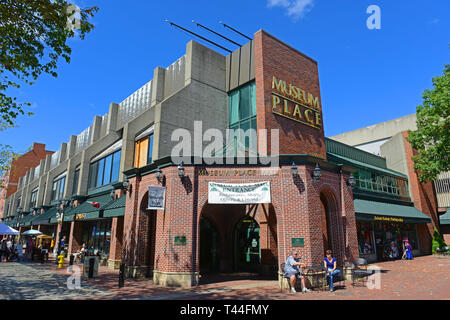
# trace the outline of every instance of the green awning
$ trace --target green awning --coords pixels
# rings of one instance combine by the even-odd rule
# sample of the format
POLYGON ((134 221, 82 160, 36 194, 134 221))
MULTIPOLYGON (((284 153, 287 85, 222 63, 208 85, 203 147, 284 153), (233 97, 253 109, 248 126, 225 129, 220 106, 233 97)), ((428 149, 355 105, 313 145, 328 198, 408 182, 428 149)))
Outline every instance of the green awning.
POLYGON ((431 223, 431 218, 414 207, 381 202, 358 199, 354 199, 354 206, 356 218, 357 220, 374 221, 401 222, 399 223, 431 223))
POLYGON ((83 220, 94 219, 100 217, 100 212, 109 204, 114 201, 111 197, 110 193, 90 198, 89 198, 84 202, 76 207, 68 213, 64 213, 64 221, 83 220), (98 208, 95 208, 90 202, 97 202, 100 204, 98 208))
POLYGON ((125 214, 125 208, 126 196, 122 196, 109 204, 104 208, 103 217, 115 217, 124 216, 125 214))
POLYGON ((38 215, 34 215, 31 213, 30 213, 27 215, 21 220, 19 225, 22 226, 31 226, 31 221, 38 217, 38 215))
POLYGON ((44 213, 40 215, 35 219, 32 222, 33 225, 46 225, 50 224, 50 220, 52 217, 56 217, 56 212, 58 211, 58 207, 52 207, 48 209, 44 212, 44 213))
POLYGON ((443 225, 450 225, 450 208, 447 208, 446 213, 445 213, 439 217, 440 221, 440 224, 443 225))

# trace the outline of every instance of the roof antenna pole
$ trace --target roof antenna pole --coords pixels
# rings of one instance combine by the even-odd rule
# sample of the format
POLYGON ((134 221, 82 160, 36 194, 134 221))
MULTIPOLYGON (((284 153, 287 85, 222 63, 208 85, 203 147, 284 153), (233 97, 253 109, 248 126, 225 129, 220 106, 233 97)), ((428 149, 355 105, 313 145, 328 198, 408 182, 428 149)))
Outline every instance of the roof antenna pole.
POLYGON ((254 40, 253 39, 245 35, 233 28, 229 26, 221 21, 219 23, 223 25, 224 25, 224 27, 228 28, 242 36, 250 40, 254 40))
POLYGON ((170 23, 171 26, 174 26, 191 34, 218 47, 230 53, 232 53, 232 51, 218 44, 203 37, 195 33, 180 26, 174 23, 169 21, 167 19, 164 21, 170 23))
POLYGON ((222 35, 204 26, 199 23, 195 22, 197 21, 192 20, 192 22, 196 24, 196 25, 205 29, 214 34, 219 36, 228 41, 240 47, 242 47, 242 45, 222 35))

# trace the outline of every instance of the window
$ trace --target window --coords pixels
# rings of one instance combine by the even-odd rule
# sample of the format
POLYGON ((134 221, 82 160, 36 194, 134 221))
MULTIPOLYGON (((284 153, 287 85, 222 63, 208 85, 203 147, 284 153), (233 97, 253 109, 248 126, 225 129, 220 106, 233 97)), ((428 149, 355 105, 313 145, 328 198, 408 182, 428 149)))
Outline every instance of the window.
POLYGON ((233 91, 228 95, 229 105, 229 129, 235 130, 242 129, 244 132, 244 136, 239 135, 232 138, 234 153, 239 149, 244 148, 246 151, 251 150, 256 153, 257 147, 257 141, 250 138, 250 135, 245 135, 245 132, 250 129, 257 130, 256 117, 256 89, 255 82, 251 83, 233 91))
POLYGON ((78 184, 80 171, 81 170, 77 169, 74 174, 74 178, 73 185, 72 195, 76 195, 77 194, 78 184))
POLYGON ((407 185, 407 180, 391 176, 381 175, 380 174, 360 169, 358 169, 353 173, 356 180, 356 186, 361 189, 376 192, 383 193, 387 193, 392 195, 396 195, 404 197, 409 197, 407 185))
POLYGON ((135 142, 135 147, 134 166, 135 168, 139 168, 149 164, 152 163, 152 159, 153 139, 153 134, 150 134, 150 135, 139 140, 135 142))
POLYGON ((37 198, 37 194, 38 190, 37 188, 33 190, 31 194, 29 206, 30 209, 36 207, 37 198))
POLYGON ((52 195, 51 200, 53 201, 62 199, 63 197, 65 182, 65 176, 63 176, 63 177, 55 179, 53 182, 52 191, 52 195))
POLYGON ((88 189, 92 189, 113 183, 118 181, 119 173, 120 169, 120 165, 121 149, 111 154, 92 163, 91 163, 90 167, 88 183, 88 189))

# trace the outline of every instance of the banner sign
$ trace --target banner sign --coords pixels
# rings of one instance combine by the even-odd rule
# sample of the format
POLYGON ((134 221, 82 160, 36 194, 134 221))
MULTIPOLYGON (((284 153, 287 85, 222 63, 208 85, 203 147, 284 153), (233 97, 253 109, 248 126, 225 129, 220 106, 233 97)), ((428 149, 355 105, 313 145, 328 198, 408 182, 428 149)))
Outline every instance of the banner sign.
POLYGON ((155 210, 164 210, 165 200, 165 187, 149 186, 148 188, 149 192, 148 201, 148 208, 146 209, 155 210))
POLYGON ((271 203, 270 182, 265 182, 245 184, 229 184, 209 182, 208 191, 208 202, 212 204, 246 204, 267 203, 271 203))

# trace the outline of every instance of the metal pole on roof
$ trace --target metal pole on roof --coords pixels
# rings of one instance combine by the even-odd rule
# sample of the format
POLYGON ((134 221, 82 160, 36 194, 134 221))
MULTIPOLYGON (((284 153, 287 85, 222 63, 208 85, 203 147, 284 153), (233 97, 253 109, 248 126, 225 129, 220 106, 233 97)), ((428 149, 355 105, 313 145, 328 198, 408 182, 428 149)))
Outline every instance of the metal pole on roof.
POLYGON ((185 31, 195 36, 212 44, 230 53, 232 53, 232 51, 212 41, 189 30, 178 25, 174 23, 169 21, 167 19, 164 21, 170 23, 170 25, 180 28, 180 29, 185 31))
POLYGON ((240 47, 242 47, 242 45, 222 35, 208 28, 193 20, 192 21, 192 22, 197 24, 197 26, 199 26, 211 32, 234 44, 240 47))
POLYGON ((219 23, 223 25, 224 25, 224 27, 228 28, 233 31, 246 38, 250 40, 254 40, 253 39, 249 37, 238 31, 230 26, 226 24, 221 21, 219 23))

